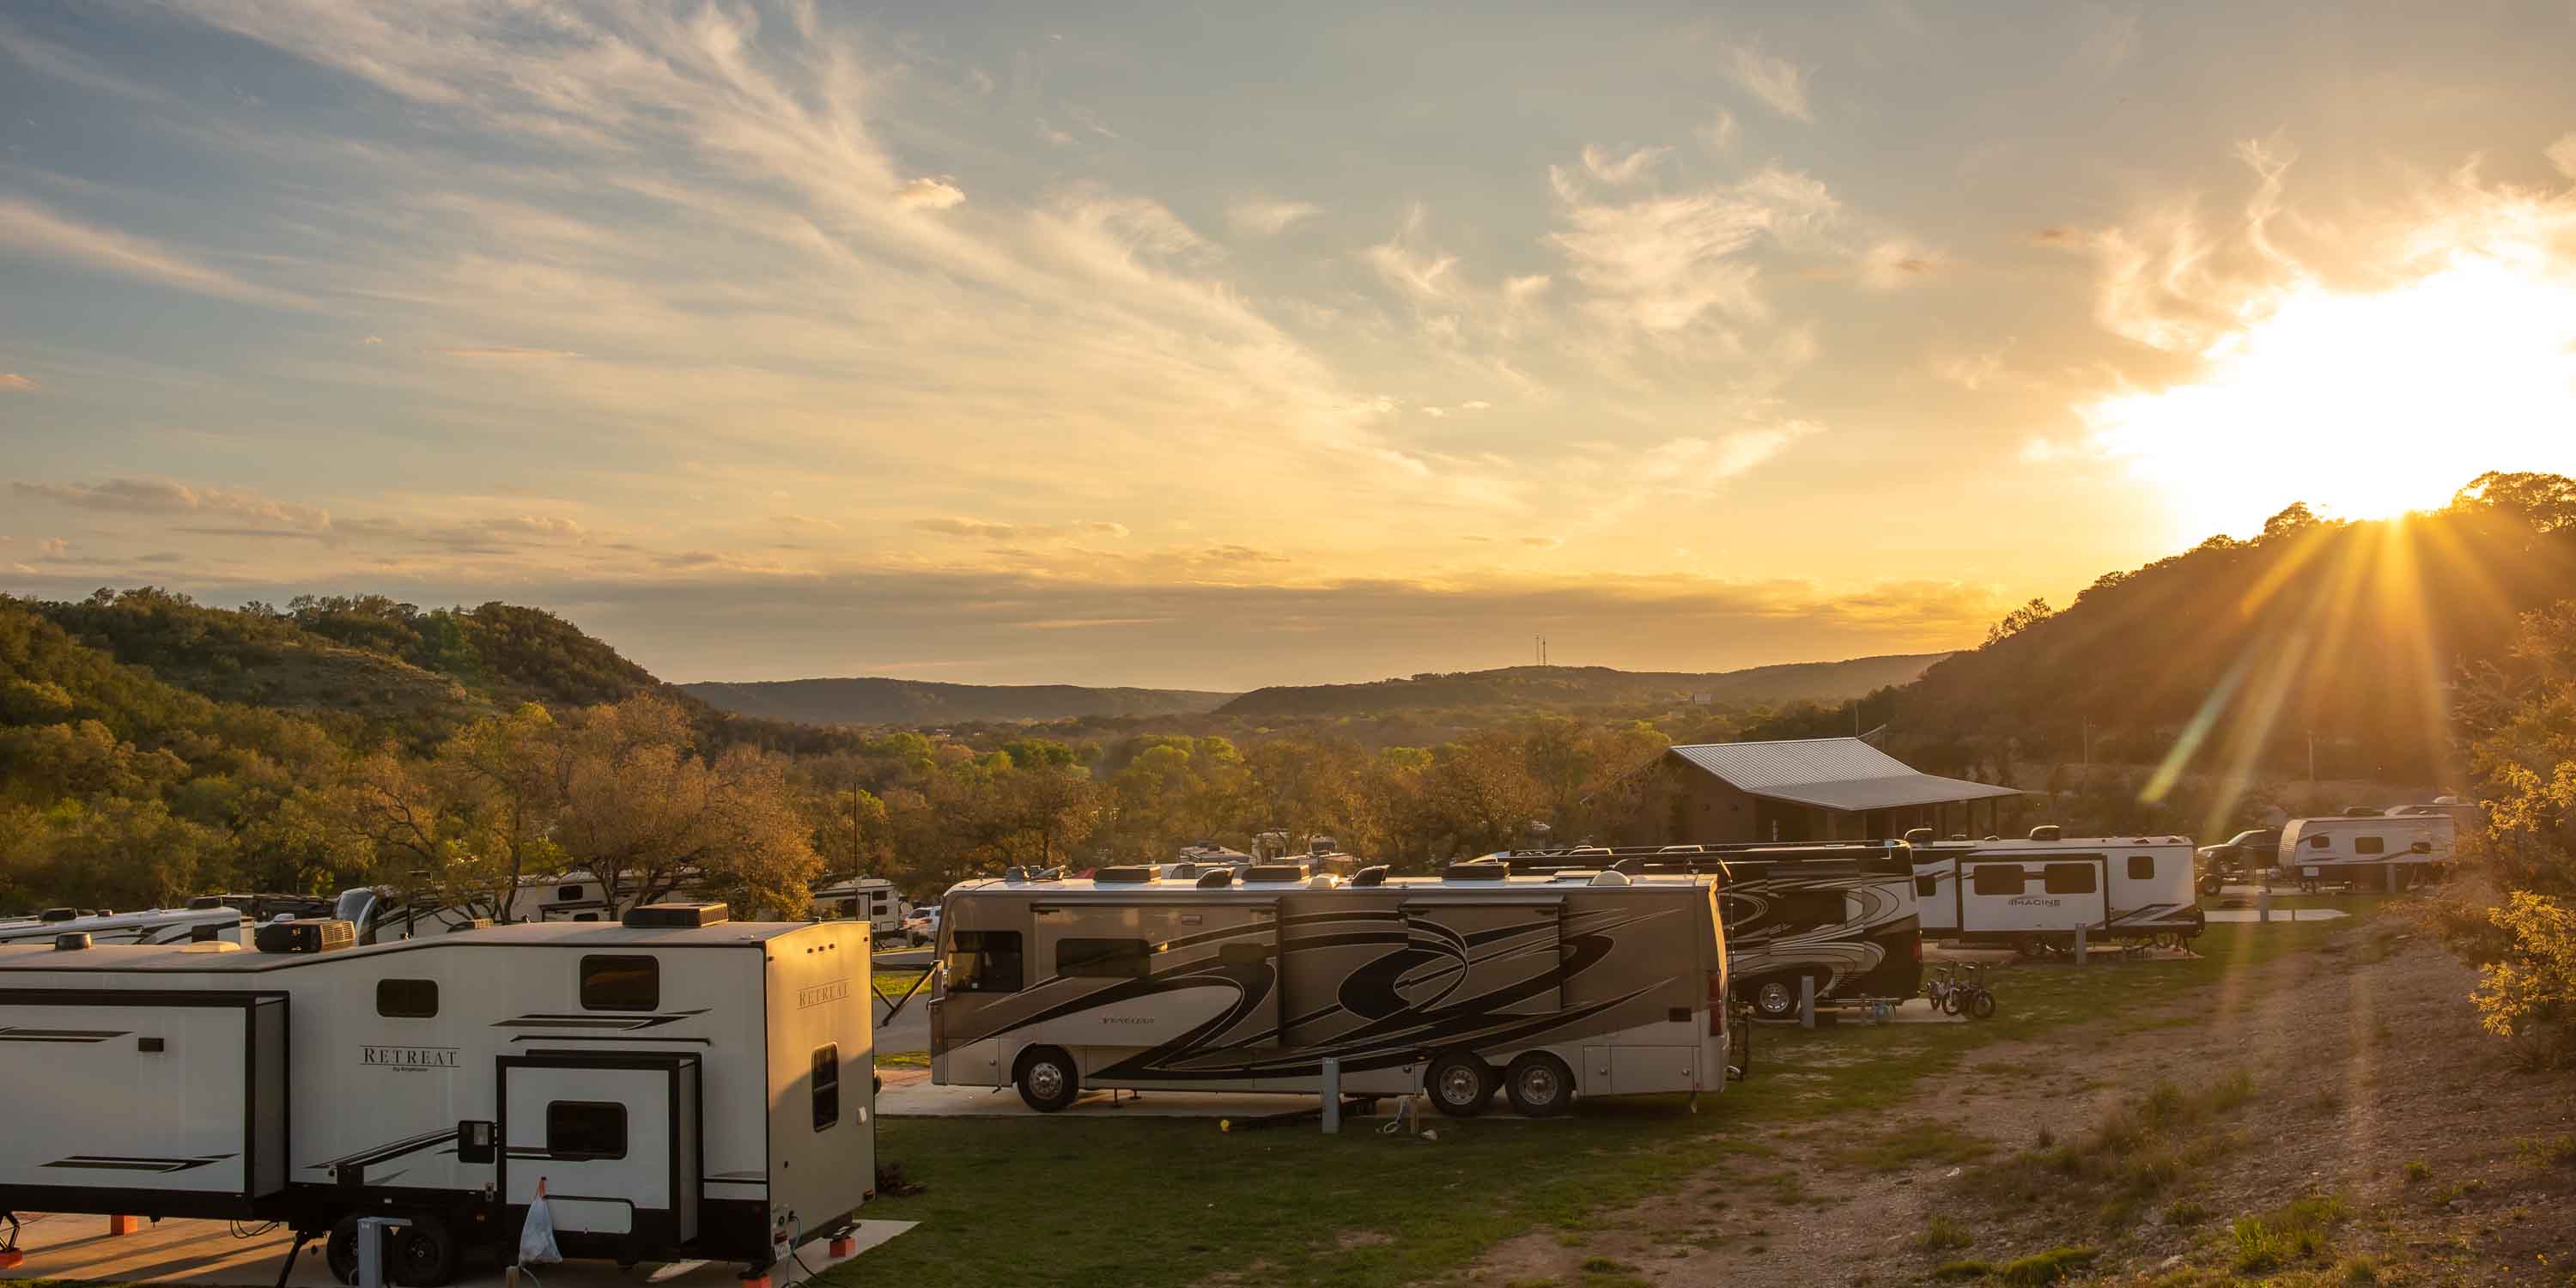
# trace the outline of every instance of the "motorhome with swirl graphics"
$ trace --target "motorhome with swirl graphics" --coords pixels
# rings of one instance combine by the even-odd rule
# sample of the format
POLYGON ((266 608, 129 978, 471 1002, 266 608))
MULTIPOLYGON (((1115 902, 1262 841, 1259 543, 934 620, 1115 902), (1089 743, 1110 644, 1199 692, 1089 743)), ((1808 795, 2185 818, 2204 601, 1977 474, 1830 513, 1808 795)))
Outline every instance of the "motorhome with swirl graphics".
POLYGON ((1326 1058, 1337 1060, 1346 1094, 1383 1097, 1427 1090, 1437 1108, 1459 1117, 1483 1112, 1499 1088, 1522 1114, 1562 1114, 1578 1096, 1717 1092, 1745 1059, 1730 1047, 1728 963, 1712 876, 1568 870, 1527 877, 1488 861, 1451 865, 1439 877, 1397 878, 1376 866, 1343 878, 1284 861, 1172 880, 1153 864, 1102 868, 1090 879, 1018 874, 958 884, 943 897, 940 992, 929 1005, 933 1080, 944 1085, 1014 1087, 1038 1111, 1062 1110, 1087 1088, 1317 1093, 1326 1058))

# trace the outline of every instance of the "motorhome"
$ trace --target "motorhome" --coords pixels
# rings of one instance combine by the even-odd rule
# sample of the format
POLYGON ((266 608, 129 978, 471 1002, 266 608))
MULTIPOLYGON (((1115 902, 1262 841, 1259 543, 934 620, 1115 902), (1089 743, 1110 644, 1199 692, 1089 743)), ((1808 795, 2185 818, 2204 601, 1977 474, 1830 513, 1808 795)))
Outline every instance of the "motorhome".
POLYGON ((2199 935, 2206 925, 2195 895, 2193 842, 2184 837, 2062 838, 2054 827, 2040 827, 2028 839, 1938 840, 1911 837, 1914 880, 1922 934, 1927 939, 2011 945, 2028 955, 2072 949, 2081 930, 2089 942, 2182 943, 2199 935))
POLYGON ((720 905, 652 905, 608 923, 525 923, 359 947, 347 922, 313 919, 260 925, 253 949, 227 941, 108 947, 67 931, 58 942, 0 945, 0 1084, 9 1087, 10 1149, 0 1153, 0 1209, 285 1222, 302 1243, 327 1231, 326 1258, 345 1283, 354 1277, 354 1222, 361 1213, 409 1217, 387 1257, 400 1283, 444 1284, 464 1253, 511 1247, 541 1185, 564 1254, 627 1261, 696 1258, 765 1267, 798 1242, 842 1230, 874 1187, 874 1119, 868 943, 845 923, 731 924, 720 905))
POLYGON ((23 942, 51 942, 61 934, 81 934, 98 944, 166 944, 219 939, 235 943, 244 942, 247 927, 252 924, 243 911, 221 905, 118 913, 64 908, 51 909, 32 917, 0 921, 0 944, 23 942))
POLYGON ((1452 864, 1437 878, 1393 878, 1379 866, 1343 879, 1288 862, 1173 879, 1154 865, 1102 868, 1090 879, 1015 873, 956 885, 942 900, 940 990, 930 1004, 932 1081, 945 1085, 1015 1087, 1033 1109, 1062 1110, 1086 1087, 1318 1093, 1326 1059, 1337 1061, 1344 1093, 1367 1098, 1425 1091, 1446 1114, 1480 1114, 1500 1087, 1523 1114, 1565 1113, 1577 1096, 1721 1090, 1731 1062, 1727 961, 1711 877, 1582 871, 1516 877, 1503 862, 1452 864))
POLYGON ((881 939, 900 936, 913 905, 898 893, 890 879, 871 877, 849 877, 813 887, 811 916, 818 920, 865 920, 870 924, 872 936, 881 939))
POLYGON ((1806 980, 1813 979, 1816 1000, 1913 997, 1921 984, 1921 950, 1913 867, 1908 847, 1892 842, 1808 844, 1711 844, 1515 852, 1507 856, 1515 871, 1546 871, 1550 866, 1603 867, 1633 875, 1660 872, 1721 873, 1718 894, 1733 990, 1763 1019, 1784 1019, 1796 1015, 1806 980))
POLYGON ((2449 814, 2337 816, 2294 819, 2284 826, 2276 859, 2282 875, 2306 890, 2337 883, 2356 889, 2401 890, 2438 877, 2453 859, 2458 824, 2449 814))

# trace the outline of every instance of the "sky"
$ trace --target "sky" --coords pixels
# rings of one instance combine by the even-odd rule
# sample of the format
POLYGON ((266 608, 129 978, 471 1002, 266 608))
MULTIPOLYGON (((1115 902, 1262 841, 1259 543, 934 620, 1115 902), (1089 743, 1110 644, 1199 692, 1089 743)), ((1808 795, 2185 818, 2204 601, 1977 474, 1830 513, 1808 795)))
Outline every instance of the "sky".
POLYGON ((672 681, 844 675, 1237 689, 1528 662, 1694 670, 1971 646, 2006 609, 2260 523, 2293 500, 2357 518, 2436 504, 2484 469, 2576 469, 2576 6, 1933 4, 1521 7, 912 5, 42 0, 0 7, 0 593, 56 598, 155 584, 220 604, 373 591, 428 606, 499 599, 551 608, 672 681))

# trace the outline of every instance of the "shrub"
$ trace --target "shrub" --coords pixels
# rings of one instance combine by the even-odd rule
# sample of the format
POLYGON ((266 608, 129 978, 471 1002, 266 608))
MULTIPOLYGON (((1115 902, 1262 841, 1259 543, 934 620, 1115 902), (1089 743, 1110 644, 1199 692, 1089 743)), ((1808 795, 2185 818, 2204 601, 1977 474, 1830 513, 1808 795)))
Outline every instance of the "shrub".
POLYGON ((2403 1165, 2403 1174, 2405 1182, 2410 1185, 2421 1183, 2430 1177, 2432 1170, 2427 1162, 2420 1160, 2411 1160, 2403 1165))
POLYGON ((2566 1022, 2576 1016, 2576 905, 2527 891, 2509 891, 2504 904, 2490 911, 2489 918, 2510 937, 2506 958, 2480 967, 2480 984, 2472 995, 2484 1028, 2500 1037, 2525 1040, 2555 1038, 2525 1049, 2540 1062, 2555 1064, 2576 1053, 2576 1032, 2566 1022))
POLYGON ((2328 1248, 2327 1228, 2345 1219, 2349 1210, 2340 1198, 2332 1196, 2309 1196, 2266 1214, 2236 1220, 2230 1228, 2235 1247, 2233 1267, 2238 1274, 2264 1274, 2298 1261, 2321 1259, 2328 1248))
POLYGON ((1927 1222, 1925 1229, 1916 1241, 1918 1247, 1927 1253, 1963 1248, 1973 1242, 1973 1237, 1964 1225, 1945 1215, 1935 1213, 1927 1222))
POLYGON ((2099 1250, 2087 1247, 2059 1247, 2011 1262, 1997 1272, 2006 1284, 2019 1288, 2039 1288, 2060 1282, 2071 1273, 2088 1265, 2099 1257, 2099 1250))

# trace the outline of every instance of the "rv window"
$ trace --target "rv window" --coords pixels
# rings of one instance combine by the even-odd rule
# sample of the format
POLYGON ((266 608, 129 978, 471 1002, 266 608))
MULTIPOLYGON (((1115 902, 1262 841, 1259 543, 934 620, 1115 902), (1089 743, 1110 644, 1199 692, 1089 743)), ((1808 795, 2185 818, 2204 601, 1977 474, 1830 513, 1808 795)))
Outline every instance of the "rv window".
POLYGON ((658 959, 651 956, 584 956, 580 963, 579 997, 582 1008, 590 1010, 653 1011, 659 1007, 658 959))
POLYGON ((1972 869, 1974 893, 1981 896, 2002 895, 2020 895, 2024 887, 2024 870, 2016 863, 1978 865, 1972 869))
POLYGON ((1937 894, 1937 878, 1933 876, 1917 876, 1915 880, 1915 889, 1918 896, 1923 897, 1931 897, 1937 894))
POLYGON ((1801 930, 1842 924, 1846 918, 1844 896, 1838 892, 1810 892, 1785 893, 1772 901, 1772 921, 1789 930, 1801 930))
POLYGON ((547 1155, 556 1160, 621 1159, 627 1155, 627 1116, 625 1106, 616 1103, 553 1101, 546 1108, 547 1155))
POLYGON ((2321 834, 2310 836, 2308 843, 2312 848, 2323 849, 2330 847, 2330 838, 2321 834))
POLYGON ((2043 888, 2047 894, 2091 894, 2097 891, 2096 869, 2091 864, 2071 863, 2050 863, 2043 868, 2043 888))
POLYGON ((2143 880, 2152 879, 2155 874, 2155 858, 2149 855, 2134 855, 2127 859, 2127 877, 2132 880, 2143 880))
POLYGON ((953 931, 944 980, 947 993, 977 992, 1014 993, 1023 987, 1022 943, 1020 931, 970 931, 953 931))
POLYGON ((819 1132, 834 1126, 839 1119, 839 1066, 837 1044, 826 1044, 812 1052, 812 1083, 813 1129, 819 1132))
POLYGON ((1080 978, 1146 978, 1150 973, 1151 945, 1145 940, 1069 938, 1058 942, 1055 952, 1055 971, 1058 976, 1080 978))
POLYGON ((439 1013, 439 991, 436 981, 411 979, 385 979, 379 981, 376 990, 376 1009, 380 1016, 392 1018, 433 1018, 439 1013))
POLYGON ((858 904, 857 899, 847 899, 840 901, 839 910, 841 915, 847 917, 853 917, 857 916, 858 904))
POLYGON ((1220 961, 1226 965, 1260 965, 1268 959, 1268 950, 1261 943, 1247 944, 1227 944, 1220 947, 1220 961))
POLYGON ((2373 855, 2385 852, 2383 838, 2375 836, 2363 836, 2354 838, 2354 853, 2362 855, 2373 855))
POLYGON ((568 885, 559 887, 556 893, 559 901, 570 901, 582 899, 583 894, 583 887, 579 885, 568 885))

